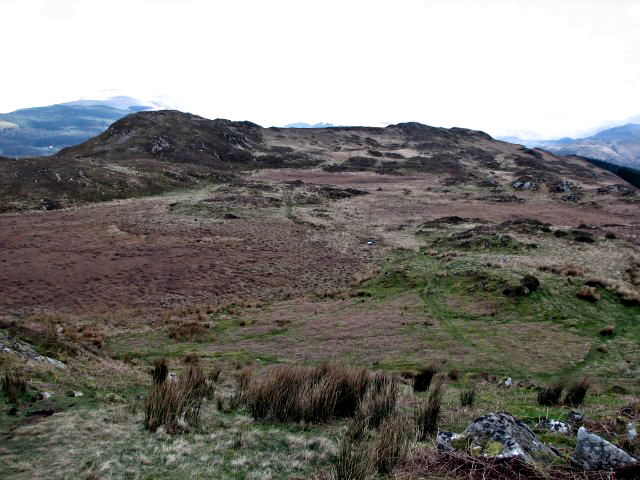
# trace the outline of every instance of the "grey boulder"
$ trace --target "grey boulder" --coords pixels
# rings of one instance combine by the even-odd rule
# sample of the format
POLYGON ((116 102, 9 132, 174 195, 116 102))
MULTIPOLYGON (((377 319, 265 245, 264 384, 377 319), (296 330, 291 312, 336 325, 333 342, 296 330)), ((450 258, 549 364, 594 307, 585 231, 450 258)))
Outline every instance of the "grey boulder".
POLYGON ((537 461, 547 462, 557 458, 556 453, 540 441, 529 427, 516 419, 510 413, 502 412, 480 417, 473 421, 462 434, 458 434, 447 432, 439 432, 436 441, 439 449, 447 451, 458 450, 464 450, 473 455, 482 455, 497 458, 516 458, 529 463, 537 461))
POLYGON ((571 460, 577 466, 585 470, 613 470, 637 464, 637 460, 626 452, 595 434, 588 432, 584 427, 580 427, 577 434, 577 440, 576 449, 571 460))

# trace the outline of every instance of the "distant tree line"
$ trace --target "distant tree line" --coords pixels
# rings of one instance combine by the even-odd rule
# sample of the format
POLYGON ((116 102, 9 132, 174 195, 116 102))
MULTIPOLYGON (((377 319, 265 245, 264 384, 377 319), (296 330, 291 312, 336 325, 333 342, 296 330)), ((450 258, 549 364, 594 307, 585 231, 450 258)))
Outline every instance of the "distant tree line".
POLYGON ((611 172, 630 183, 637 188, 640 188, 640 170, 630 167, 617 165, 606 161, 588 158, 584 159, 595 165, 611 172))

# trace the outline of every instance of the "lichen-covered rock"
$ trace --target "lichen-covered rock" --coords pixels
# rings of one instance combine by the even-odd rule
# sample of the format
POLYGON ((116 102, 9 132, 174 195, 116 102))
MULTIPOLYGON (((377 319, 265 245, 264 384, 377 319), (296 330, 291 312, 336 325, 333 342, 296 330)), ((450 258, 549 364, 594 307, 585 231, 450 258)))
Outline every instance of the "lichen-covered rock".
POLYGON ((445 451, 462 450, 474 455, 481 455, 498 458, 506 458, 515 457, 530 463, 537 461, 549 461, 556 458, 555 452, 538 440, 530 428, 517 420, 510 414, 502 412, 480 417, 470 424, 463 434, 447 432, 439 432, 436 441, 438 448, 445 451))
POLYGON ((17 339, 0 339, 0 355, 5 354, 10 354, 18 356, 32 363, 44 363, 60 369, 66 368, 66 364, 46 356, 38 354, 30 344, 17 339))
POLYGON ((453 451, 457 449, 465 449, 465 447, 461 448, 459 446, 459 440, 467 440, 462 434, 445 431, 439 431, 436 437, 436 444, 438 449, 444 451, 453 451))
POLYGON ((527 462, 532 462, 536 460, 544 461, 556 458, 555 453, 538 439, 530 428, 508 413, 502 412, 480 417, 470 424, 463 434, 470 439, 472 445, 484 447, 483 454, 498 457, 516 457, 527 462), (502 446, 501 451, 495 454, 496 442, 502 446))
POLYGON ((584 427, 580 427, 577 434, 577 440, 576 449, 572 457, 572 462, 577 466, 585 470, 612 470, 637 464, 637 460, 623 450, 619 448, 595 434, 588 432, 584 427))

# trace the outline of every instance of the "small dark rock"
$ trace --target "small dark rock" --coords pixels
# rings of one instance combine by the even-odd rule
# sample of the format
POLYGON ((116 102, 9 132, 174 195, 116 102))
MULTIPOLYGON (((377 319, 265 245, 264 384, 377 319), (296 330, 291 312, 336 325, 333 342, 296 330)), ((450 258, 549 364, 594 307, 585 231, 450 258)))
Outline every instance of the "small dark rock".
POLYGON ((527 288, 531 292, 533 292, 537 290, 540 285, 540 283, 538 279, 534 276, 530 274, 526 274, 521 281, 521 285, 527 288))
POLYGON ((567 416, 568 421, 575 425, 582 425, 586 419, 585 414, 577 410, 571 410, 567 416))
POLYGON ((593 237, 590 233, 579 231, 575 231, 573 232, 574 236, 574 240, 577 242, 586 243, 594 243, 595 241, 593 237))

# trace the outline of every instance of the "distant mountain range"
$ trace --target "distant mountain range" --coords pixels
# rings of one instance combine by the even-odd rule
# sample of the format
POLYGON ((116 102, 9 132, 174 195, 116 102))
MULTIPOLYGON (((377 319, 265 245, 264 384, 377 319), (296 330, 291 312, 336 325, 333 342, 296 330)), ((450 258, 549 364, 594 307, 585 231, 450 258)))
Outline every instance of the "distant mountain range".
POLYGON ((541 143, 537 146, 561 155, 576 155, 606 161, 620 165, 636 168, 640 167, 640 124, 628 124, 607 129, 592 136, 582 139, 563 139, 541 143))
POLYGON ((499 137, 500 140, 521 144, 531 148, 541 148, 559 155, 575 155, 604 161, 623 166, 631 167, 636 169, 640 168, 640 116, 630 118, 631 122, 599 131, 593 135, 583 138, 564 138, 553 140, 525 139, 517 137, 499 137))
POLYGON ((131 113, 145 111, 172 108, 172 106, 161 99, 144 100, 121 94, 108 95, 115 92, 104 92, 93 98, 85 98, 75 101, 48 106, 22 109, 0 115, 0 155, 8 157, 34 157, 54 154, 63 148, 81 143, 101 133, 117 120, 131 113))

